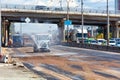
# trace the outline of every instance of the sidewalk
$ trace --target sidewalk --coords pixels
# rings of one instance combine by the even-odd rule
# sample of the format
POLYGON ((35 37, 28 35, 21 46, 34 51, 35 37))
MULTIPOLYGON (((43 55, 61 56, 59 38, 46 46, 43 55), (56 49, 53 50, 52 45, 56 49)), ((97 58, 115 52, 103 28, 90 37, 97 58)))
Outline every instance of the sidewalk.
MULTIPOLYGON (((32 72, 25 67, 23 66, 21 62, 17 62, 16 65, 3 63, 0 63, 0 80, 45 80, 45 79, 32 72)), ((6 48, 2 48, 3 55, 5 55, 6 53, 10 53, 6 51, 7 49, 6 48)))
POLYGON ((11 64, 0 63, 0 74, 1 72, 0 76, 0 80, 46 80, 42 78, 41 78, 37 75, 32 72, 31 72, 23 67, 21 66, 14 66, 11 64))

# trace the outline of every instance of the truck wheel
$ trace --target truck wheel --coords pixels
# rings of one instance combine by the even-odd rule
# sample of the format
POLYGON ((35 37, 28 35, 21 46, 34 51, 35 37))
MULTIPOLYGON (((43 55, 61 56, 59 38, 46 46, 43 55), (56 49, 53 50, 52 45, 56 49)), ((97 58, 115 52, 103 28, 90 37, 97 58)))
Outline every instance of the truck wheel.
POLYGON ((36 50, 34 50, 34 52, 39 52, 36 50))
POLYGON ((50 50, 46 51, 49 52, 50 52, 50 50))
POLYGON ((34 49, 34 52, 38 52, 38 50, 36 49, 34 49))

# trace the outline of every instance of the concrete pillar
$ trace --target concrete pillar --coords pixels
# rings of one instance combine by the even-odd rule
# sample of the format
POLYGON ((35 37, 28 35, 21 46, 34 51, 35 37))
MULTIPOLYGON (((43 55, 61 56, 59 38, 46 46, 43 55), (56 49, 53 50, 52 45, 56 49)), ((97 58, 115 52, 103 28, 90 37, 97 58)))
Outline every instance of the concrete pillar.
POLYGON ((117 36, 116 34, 116 38, 119 38, 119 24, 116 29, 117 29, 116 32, 117 36))
POLYGON ((65 41, 65 30, 64 23, 64 19, 60 20, 60 22, 58 23, 59 35, 59 40, 61 41, 65 41))
POLYGON ((103 38, 107 40, 107 25, 105 25, 102 27, 103 33, 103 38))
POLYGON ((2 23, 2 42, 3 46, 7 46, 8 45, 9 35, 9 25, 10 27, 9 23, 10 25, 9 21, 4 19, 2 23))
POLYGON ((119 31, 120 21, 119 21, 117 22, 116 23, 116 30, 115 28, 116 36, 115 34, 116 38, 119 38, 119 33, 120 29, 119 31))
POLYGON ((116 25, 112 23, 110 29, 110 33, 112 33, 111 37, 114 38, 116 37, 116 25))
POLYGON ((91 37, 95 36, 93 34, 93 26, 91 26, 91 37))

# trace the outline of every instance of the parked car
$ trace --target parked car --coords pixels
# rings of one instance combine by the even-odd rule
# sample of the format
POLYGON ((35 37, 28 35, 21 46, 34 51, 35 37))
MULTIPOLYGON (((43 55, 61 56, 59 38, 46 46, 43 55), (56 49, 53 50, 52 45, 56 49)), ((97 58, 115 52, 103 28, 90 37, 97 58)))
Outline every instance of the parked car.
POLYGON ((120 47, 120 42, 117 42, 116 45, 118 47, 120 47))
POLYGON ((116 42, 120 42, 120 38, 116 38, 116 42))
POLYGON ((109 40, 115 40, 116 42, 120 42, 120 38, 112 38, 109 40))
POLYGON ((114 40, 109 40, 109 46, 116 46, 116 41, 114 40))
POLYGON ((96 40, 92 40, 91 39, 90 44, 97 44, 97 41, 96 40))
POLYGON ((107 41, 104 39, 97 39, 97 44, 100 45, 104 45, 104 41, 105 42, 107 41))

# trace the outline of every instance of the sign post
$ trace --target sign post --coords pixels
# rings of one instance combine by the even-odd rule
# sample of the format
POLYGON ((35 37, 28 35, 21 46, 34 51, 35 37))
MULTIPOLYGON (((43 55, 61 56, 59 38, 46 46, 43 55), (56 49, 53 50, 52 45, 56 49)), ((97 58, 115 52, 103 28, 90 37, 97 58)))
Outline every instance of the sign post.
POLYGON ((67 43, 69 39, 69 25, 73 24, 72 23, 72 21, 70 20, 66 20, 65 19, 64 24, 67 25, 67 35, 66 39, 67 37, 67 43))

